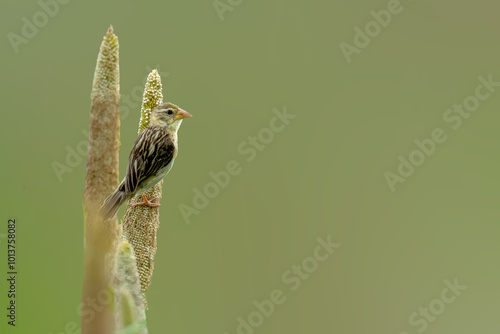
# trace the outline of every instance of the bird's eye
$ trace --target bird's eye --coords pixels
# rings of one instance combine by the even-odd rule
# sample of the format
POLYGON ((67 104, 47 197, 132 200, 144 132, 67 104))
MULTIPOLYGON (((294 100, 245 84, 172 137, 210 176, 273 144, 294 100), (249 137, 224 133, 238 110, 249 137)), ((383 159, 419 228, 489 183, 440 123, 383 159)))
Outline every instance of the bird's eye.
POLYGON ((168 115, 172 115, 173 113, 173 112, 170 108, 167 112, 168 115))

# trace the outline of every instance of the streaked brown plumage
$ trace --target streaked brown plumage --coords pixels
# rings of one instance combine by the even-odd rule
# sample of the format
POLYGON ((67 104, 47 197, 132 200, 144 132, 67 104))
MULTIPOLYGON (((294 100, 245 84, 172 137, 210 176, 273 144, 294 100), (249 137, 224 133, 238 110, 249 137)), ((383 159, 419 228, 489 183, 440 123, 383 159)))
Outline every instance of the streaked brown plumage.
MULTIPOLYGON (((130 154, 129 159, 126 176, 117 188, 105 201, 100 210, 102 216, 105 220, 114 217, 120 206, 125 202, 137 195, 140 195, 160 181, 170 170, 177 154, 177 132, 183 119, 192 115, 171 103, 164 103, 159 105, 152 111, 150 125, 143 131, 139 135, 130 154)), ((159 206, 159 204, 149 202, 143 194, 144 202, 139 204, 153 206, 159 206)))

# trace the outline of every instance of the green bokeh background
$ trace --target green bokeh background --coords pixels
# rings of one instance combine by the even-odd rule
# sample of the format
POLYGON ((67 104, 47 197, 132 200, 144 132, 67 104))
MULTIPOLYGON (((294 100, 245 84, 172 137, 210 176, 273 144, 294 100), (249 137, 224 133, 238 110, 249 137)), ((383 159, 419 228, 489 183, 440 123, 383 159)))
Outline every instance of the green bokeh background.
MULTIPOLYGON (((37 1, 3 0, 0 6, 1 105, 1 233, 5 233, 8 217, 18 219, 18 315, 15 329, 6 325, 6 255, 0 256, 1 332, 64 334, 67 323, 77 322, 82 283, 83 237, 82 197, 85 175, 85 157, 59 181, 51 165, 55 162, 66 164, 67 148, 76 150, 88 125, 91 85, 100 41, 110 23, 120 39, 121 96, 131 96, 143 83, 150 70, 159 66, 166 101, 172 101, 195 115, 184 122, 180 131, 180 154, 165 181, 155 270, 149 294, 148 326, 151 333, 236 333, 238 315, 246 318, 255 309, 252 301, 268 299, 272 290, 281 289, 288 299, 253 333, 341 333, 358 334, 417 333, 421 327, 409 324, 408 317, 440 296, 444 280, 457 280, 468 288, 425 328, 425 333, 498 333, 499 280, 499 157, 500 90, 492 94, 455 132, 441 119, 445 110, 474 93, 480 74, 500 81, 500 6, 488 1, 402 1, 404 9, 348 65, 338 43, 353 43, 355 25, 361 27, 373 19, 369 11, 387 8, 387 1, 243 1, 220 20, 211 1, 70 1, 15 54, 6 34, 21 34, 22 17, 30 18, 41 9, 37 1), (449 138, 393 193, 384 178, 384 171, 396 172, 399 154, 407 157, 416 147, 413 140, 427 138, 436 126, 444 129, 449 138), (211 181, 209 172, 222 170, 230 159, 240 161, 243 171, 187 225, 183 220, 178 205, 192 202, 193 191, 211 181), (313 254, 317 237, 328 237, 342 246, 293 292, 281 279, 284 272, 313 254), (236 151, 239 144, 269 125, 273 108, 285 108, 297 117, 249 163, 236 151)), ((120 172, 124 175, 128 154, 137 135, 140 99, 131 98, 135 106, 121 124, 120 172)), ((7 252, 2 239, 1 253, 7 252)))

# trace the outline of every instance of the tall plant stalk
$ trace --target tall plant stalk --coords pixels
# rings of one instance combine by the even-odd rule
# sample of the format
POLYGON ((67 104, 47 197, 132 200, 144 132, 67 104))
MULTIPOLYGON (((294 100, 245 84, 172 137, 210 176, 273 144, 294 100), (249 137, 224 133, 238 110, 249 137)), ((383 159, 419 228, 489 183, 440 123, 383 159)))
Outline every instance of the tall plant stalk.
POLYGON ((103 221, 98 212, 104 200, 117 186, 119 182, 119 108, 118 104, 120 95, 119 88, 119 50, 118 39, 111 26, 105 35, 101 44, 94 75, 92 89, 89 128, 89 140, 87 156, 87 171, 84 194, 85 241, 84 246, 84 272, 82 298, 82 315, 81 328, 83 334, 108 334, 114 332, 113 298, 109 296, 113 294, 112 284, 115 252, 118 233, 117 219, 103 221), (105 304, 90 308, 97 303, 105 304), (89 312, 93 312, 92 316, 88 316, 89 312))
MULTIPOLYGON (((142 201, 142 197, 134 197, 127 205, 126 212, 123 221, 123 236, 133 247, 135 253, 143 298, 145 307, 147 304, 145 294, 151 282, 154 266, 154 258, 157 250, 156 235, 160 223, 159 218, 159 208, 153 208, 146 206, 134 206, 133 204, 137 202, 142 201)), ((163 101, 161 78, 156 69, 148 75, 144 92, 138 131, 140 133, 149 125, 151 113, 151 111, 163 101)), ((146 197, 152 199, 161 200, 163 179, 150 189, 145 192, 146 197)))

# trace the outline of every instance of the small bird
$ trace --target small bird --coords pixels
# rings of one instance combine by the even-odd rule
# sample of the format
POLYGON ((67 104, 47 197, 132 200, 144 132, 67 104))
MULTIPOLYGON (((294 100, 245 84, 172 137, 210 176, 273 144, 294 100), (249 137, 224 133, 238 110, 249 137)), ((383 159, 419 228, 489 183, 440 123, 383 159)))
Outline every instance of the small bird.
POLYGON ((106 198, 104 203, 100 210, 101 216, 106 220, 114 217, 122 204, 135 196, 142 194, 143 201, 133 205, 145 205, 151 207, 159 207, 160 204, 147 199, 143 193, 160 181, 170 170, 173 164, 178 151, 178 141, 177 132, 184 118, 193 116, 186 111, 171 103, 162 103, 152 110, 149 126, 143 131, 139 135, 130 154, 126 175, 124 179, 113 193, 106 198))

